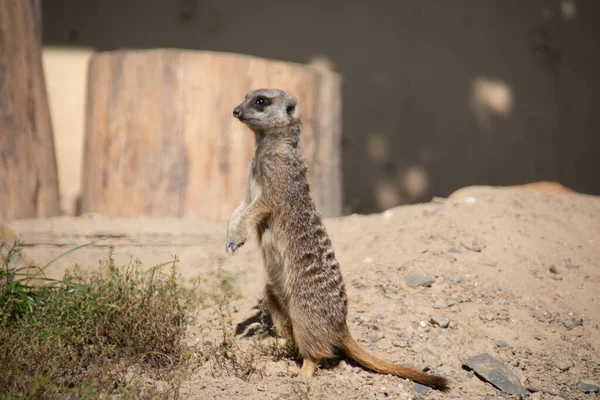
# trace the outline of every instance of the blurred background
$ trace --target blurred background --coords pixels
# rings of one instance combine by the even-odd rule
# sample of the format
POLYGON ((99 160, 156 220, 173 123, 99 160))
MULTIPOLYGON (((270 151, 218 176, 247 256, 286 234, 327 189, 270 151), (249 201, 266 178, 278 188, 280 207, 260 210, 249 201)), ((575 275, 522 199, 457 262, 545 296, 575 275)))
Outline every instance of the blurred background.
POLYGON ((342 179, 344 212, 369 213, 397 205, 430 200, 432 196, 447 196, 458 188, 470 185, 509 185, 544 180, 557 181, 580 192, 600 194, 600 116, 594 107, 600 104, 600 33, 598 29, 600 2, 593 0, 520 0, 468 1, 464 0, 340 1, 143 0, 39 0, 34 3, 42 34, 43 58, 58 165, 62 211, 73 214, 80 188, 88 59, 95 50, 170 48, 223 51, 332 68, 342 76, 342 179))

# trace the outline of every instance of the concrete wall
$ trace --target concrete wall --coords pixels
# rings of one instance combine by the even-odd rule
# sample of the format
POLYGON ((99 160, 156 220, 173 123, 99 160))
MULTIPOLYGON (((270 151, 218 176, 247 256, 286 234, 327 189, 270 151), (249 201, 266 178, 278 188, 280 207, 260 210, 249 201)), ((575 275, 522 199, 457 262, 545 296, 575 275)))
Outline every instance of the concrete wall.
MULTIPOLYGON (((43 42, 49 46, 87 46, 99 49, 173 47, 234 52, 304 63, 323 57, 344 77, 343 129, 344 133, 343 165, 345 202, 352 211, 366 212, 438 196, 445 196, 461 186, 476 184, 515 184, 538 180, 556 180, 579 191, 600 194, 600 116, 593 107, 600 102, 600 34, 598 28, 600 4, 597 0, 470 0, 315 1, 215 0, 142 1, 124 0, 43 0, 43 42)), ((56 136, 72 134, 58 125, 58 102, 52 104, 56 136)))

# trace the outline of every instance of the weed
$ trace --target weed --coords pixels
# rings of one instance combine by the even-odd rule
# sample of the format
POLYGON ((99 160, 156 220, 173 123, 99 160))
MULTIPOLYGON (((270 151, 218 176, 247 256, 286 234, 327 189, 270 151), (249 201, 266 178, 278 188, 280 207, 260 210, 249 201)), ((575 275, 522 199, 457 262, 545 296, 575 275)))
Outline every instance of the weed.
POLYGON ((152 389, 138 387, 125 379, 128 367, 138 365, 158 377, 166 377, 186 361, 186 347, 184 343, 186 324, 186 308, 185 293, 178 284, 176 270, 177 258, 142 272, 140 262, 134 262, 122 267, 116 265, 111 247, 107 258, 101 261, 98 271, 84 275, 77 268, 60 280, 45 278, 42 268, 22 270, 11 266, 11 260, 21 249, 19 242, 2 255, 0 267, 0 361, 4 371, 0 376, 0 395, 41 398, 54 398, 58 394, 74 394, 78 397, 98 397, 98 392, 146 397, 154 395, 152 389), (46 282, 42 285, 27 284, 33 278, 46 282), (164 273, 163 268, 169 266, 170 270, 164 273))
POLYGON ((201 346, 206 357, 211 363, 213 376, 232 375, 247 381, 254 377, 262 377, 267 358, 278 360, 293 357, 296 351, 292 341, 286 340, 283 345, 281 340, 273 338, 273 328, 266 323, 266 311, 262 305, 258 326, 255 330, 250 341, 246 344, 236 336, 231 314, 231 295, 234 291, 225 290, 218 299, 216 308, 217 312, 218 329, 220 336, 220 342, 216 345, 206 340, 201 346))
POLYGON ((309 397, 311 388, 311 384, 309 380, 306 381, 302 380, 297 380, 299 381, 294 381, 292 385, 292 389, 294 394, 294 398, 300 400, 307 400, 311 397, 309 397))

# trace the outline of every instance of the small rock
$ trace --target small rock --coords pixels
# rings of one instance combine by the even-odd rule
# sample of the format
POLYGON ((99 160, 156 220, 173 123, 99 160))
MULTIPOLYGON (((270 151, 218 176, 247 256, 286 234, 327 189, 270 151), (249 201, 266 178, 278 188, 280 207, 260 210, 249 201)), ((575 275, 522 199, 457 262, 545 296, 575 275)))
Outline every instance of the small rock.
POLYGON ((564 326, 569 330, 571 330, 576 327, 578 326, 582 326, 583 324, 583 320, 581 319, 576 319, 572 318, 569 320, 563 320, 561 321, 564 326))
POLYGON ((485 320, 486 320, 490 322, 494 320, 495 318, 495 316, 493 314, 489 313, 485 315, 485 320))
POLYGON ((572 361, 568 360, 562 360, 557 363, 557 367, 562 371, 566 371, 570 369, 570 368, 574 366, 574 364, 572 361))
POLYGON ((417 393, 418 392, 419 394, 426 395, 432 390, 428 387, 417 383, 414 383, 414 387, 417 393))
POLYGON ((459 303, 457 300, 453 299, 448 299, 446 305, 447 303, 448 307, 451 307, 459 303))
POLYGON ((414 287, 423 286, 430 287, 431 285, 435 280, 435 279, 425 275, 419 274, 411 274, 403 276, 406 283, 409 287, 414 287))
POLYGON ((570 397, 565 394, 561 394, 563 393, 559 394, 557 394, 559 395, 554 398, 557 400, 571 400, 570 397))
POLYGON ((376 321, 384 318, 383 317, 381 314, 373 314, 375 315, 371 316, 371 319, 372 321, 376 321))
POLYGON ((525 389, 531 393, 536 393, 542 391, 536 386, 526 386, 525 389))
POLYGON ((433 353, 432 351, 427 348, 426 348, 422 351, 421 355, 425 368, 430 369, 437 369, 442 364, 438 356, 433 353))
POLYGON ((495 359, 487 353, 484 353, 465 360, 462 364, 463 368, 473 370, 479 378, 491 384, 495 387, 504 392, 517 395, 528 395, 529 393, 520 383, 519 377, 501 362, 495 359))
POLYGON ((434 309, 445 309, 449 307, 448 303, 443 299, 439 299, 433 306, 434 309))
POLYGON ((400 347, 403 348, 407 347, 408 343, 409 342, 405 339, 400 339, 392 341, 392 345, 396 347, 400 347))
POLYGON ((508 345, 506 341, 502 340, 499 340, 495 342, 496 347, 507 347, 508 345))
POLYGON ((464 202, 469 205, 474 205, 476 203, 477 199, 475 197, 469 196, 464 198, 464 202))
POLYGON ((452 247, 447 250, 447 252, 454 253, 463 253, 461 252, 463 251, 458 248, 452 247))
POLYGON ((461 243, 463 247, 464 247, 469 250, 476 252, 481 252, 481 248, 476 241, 471 241, 473 242, 469 245, 464 243, 461 243))
POLYGON ((557 268, 553 265, 550 265, 548 269, 549 272, 553 274, 557 274, 558 272, 557 268))
POLYGON ((593 380, 582 380, 577 383, 577 388, 581 391, 585 393, 598 393, 600 390, 600 386, 598 382, 593 380))
POLYGON ((369 340, 371 343, 375 343, 380 340, 384 338, 384 334, 381 332, 375 331, 369 335, 369 340))
POLYGON ((546 394, 553 395, 551 396, 556 396, 558 393, 552 389, 550 388, 542 388, 542 392, 546 394))
POLYGON ((446 328, 449 326, 450 320, 446 317, 442 315, 438 315, 431 317, 430 321, 438 325, 442 328, 446 328))

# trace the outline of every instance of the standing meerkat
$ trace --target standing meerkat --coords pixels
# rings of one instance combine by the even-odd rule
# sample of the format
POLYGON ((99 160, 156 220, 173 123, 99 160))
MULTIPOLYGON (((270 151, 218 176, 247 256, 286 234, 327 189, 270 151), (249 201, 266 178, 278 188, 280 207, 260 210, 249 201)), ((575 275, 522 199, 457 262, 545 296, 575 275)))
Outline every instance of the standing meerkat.
POLYGON ((249 92, 243 102, 233 110, 233 115, 255 132, 256 141, 255 150, 250 166, 243 200, 229 220, 226 251, 234 253, 244 244, 251 230, 256 230, 261 247, 266 271, 265 302, 278 333, 293 340, 304 360, 298 376, 312 376, 321 359, 332 357, 337 349, 367 369, 380 373, 396 375, 441 390, 448 390, 448 381, 444 378, 427 374, 418 370, 378 359, 361 348, 352 337, 347 326, 347 297, 338 262, 335 257, 333 247, 311 195, 307 175, 307 166, 300 151, 301 112, 295 97, 283 91, 272 89, 262 89, 249 92))

